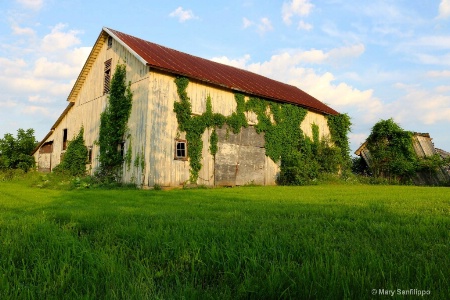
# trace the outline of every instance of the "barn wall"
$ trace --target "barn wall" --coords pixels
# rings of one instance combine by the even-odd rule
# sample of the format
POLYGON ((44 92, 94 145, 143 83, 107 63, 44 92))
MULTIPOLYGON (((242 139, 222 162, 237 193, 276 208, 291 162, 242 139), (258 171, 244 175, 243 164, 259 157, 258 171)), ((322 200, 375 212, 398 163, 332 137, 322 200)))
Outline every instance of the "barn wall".
POLYGON ((301 124, 301 128, 305 135, 306 135, 312 138, 312 126, 310 125, 314 124, 318 126, 319 128, 319 136, 321 139, 326 138, 330 136, 330 133, 327 122, 327 118, 323 115, 315 112, 309 111, 308 112, 305 117, 305 118, 301 124))
MULTIPOLYGON (((103 95, 104 81, 104 62, 112 58, 111 75, 111 79, 118 63, 126 64, 127 74, 127 81, 131 81, 131 89, 133 93, 133 103, 130 121, 128 125, 130 138, 126 139, 125 148, 128 149, 131 142, 132 156, 132 167, 134 167, 134 161, 137 155, 141 153, 145 139, 145 127, 147 114, 148 90, 148 67, 143 64, 138 60, 121 45, 113 39, 113 46, 108 49, 104 40, 97 44, 98 49, 98 53, 75 100, 72 108, 63 117, 53 132, 47 139, 48 142, 54 140, 52 156, 52 169, 60 163, 61 157, 66 151, 62 149, 63 135, 63 130, 67 128, 68 138, 70 142, 79 132, 82 125, 84 128, 84 138, 86 146, 92 147, 92 164, 86 166, 92 174, 99 165, 98 158, 100 148, 96 144, 99 136, 100 120, 100 116, 107 104, 107 95, 103 95)), ((125 165, 123 175, 124 182, 134 182, 139 183, 142 179, 143 170, 128 169, 125 165)), ((35 155, 38 162, 39 160, 39 150, 35 155)))
MULTIPOLYGON (((173 112, 174 102, 179 100, 176 84, 174 82, 175 77, 169 74, 164 74, 156 70, 151 70, 150 75, 148 121, 147 128, 148 136, 147 140, 148 176, 146 183, 150 186, 157 184, 163 186, 178 186, 188 182, 189 178, 189 161, 174 160, 175 138, 184 138, 184 133, 178 131, 177 115, 173 112)), ((206 111, 206 99, 210 95, 213 112, 228 116, 236 110, 236 103, 233 92, 204 84, 191 80, 186 90, 192 105, 192 111, 194 115, 200 115, 206 111)), ((207 129, 202 137, 203 145, 203 150, 202 168, 199 173, 198 184, 215 185, 215 169, 217 173, 217 164, 215 165, 214 157, 209 152, 209 139, 212 129, 207 129)), ((308 136, 312 136, 311 123, 319 126, 319 133, 322 138, 329 135, 329 131, 326 118, 322 115, 309 111, 301 125, 302 129, 308 136)), ((279 171, 279 163, 276 163, 266 156, 260 165, 264 166, 262 180, 258 177, 258 183, 269 185, 275 184, 277 175, 279 171)), ((246 113, 250 126, 257 123, 256 114, 251 112, 246 113)), ((233 147, 223 140, 219 142, 219 147, 233 147)), ((238 183, 251 183, 245 178, 239 177, 238 183)), ((240 145, 239 149, 246 152, 248 145, 240 145)))

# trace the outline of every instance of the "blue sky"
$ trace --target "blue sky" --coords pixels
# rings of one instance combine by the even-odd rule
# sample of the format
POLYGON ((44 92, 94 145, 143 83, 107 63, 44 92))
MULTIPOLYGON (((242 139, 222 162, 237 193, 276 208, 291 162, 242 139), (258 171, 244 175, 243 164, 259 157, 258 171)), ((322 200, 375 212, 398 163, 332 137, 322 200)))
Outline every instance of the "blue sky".
POLYGON ((349 114, 352 119, 351 147, 353 151, 365 140, 374 124, 381 119, 392 118, 406 130, 430 133, 436 146, 450 152, 450 0, 394 0, 386 1, 374 0, 346 1, 342 0, 236 1, 167 1, 135 0, 131 2, 65 0, 0 0, 0 138, 6 133, 15 133, 20 128, 34 128, 38 141, 43 138, 67 104, 66 99, 103 25, 162 45, 205 58, 239 67, 299 87, 340 112, 349 114))

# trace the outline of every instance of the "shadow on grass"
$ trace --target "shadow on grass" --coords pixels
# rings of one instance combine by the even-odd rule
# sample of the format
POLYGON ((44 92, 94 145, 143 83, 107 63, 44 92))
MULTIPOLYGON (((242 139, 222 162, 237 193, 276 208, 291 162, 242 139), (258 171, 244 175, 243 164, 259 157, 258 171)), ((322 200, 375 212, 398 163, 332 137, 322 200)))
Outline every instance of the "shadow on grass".
POLYGON ((297 298, 320 299, 353 298, 372 298, 371 289, 416 289, 429 290, 433 299, 445 298, 449 289, 445 271, 450 269, 449 249, 450 239, 448 234, 450 227, 444 205, 435 202, 431 203, 438 210, 423 212, 417 208, 403 214, 404 202, 399 213, 397 200, 404 197, 400 194, 389 201, 382 193, 361 199, 359 193, 337 189, 315 188, 283 188, 277 189, 259 188, 175 191, 74 191, 43 194, 49 198, 0 208, 3 214, 22 216, 9 222, 1 222, 0 231, 3 241, 0 251, 2 275, 0 297, 17 299, 40 298, 136 299, 173 298, 217 298, 226 299, 297 298))

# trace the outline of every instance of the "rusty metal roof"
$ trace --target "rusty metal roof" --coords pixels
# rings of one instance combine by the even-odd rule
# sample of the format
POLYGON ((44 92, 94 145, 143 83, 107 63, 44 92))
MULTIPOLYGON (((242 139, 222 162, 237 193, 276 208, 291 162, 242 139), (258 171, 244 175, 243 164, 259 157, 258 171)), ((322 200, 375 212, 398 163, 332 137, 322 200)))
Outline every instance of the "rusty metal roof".
POLYGON ((296 87, 244 70, 198 57, 172 49, 108 28, 103 28, 106 32, 122 42, 151 67, 204 82, 223 87, 246 94, 276 101, 295 104, 320 112, 327 114, 336 115, 338 112, 296 87))

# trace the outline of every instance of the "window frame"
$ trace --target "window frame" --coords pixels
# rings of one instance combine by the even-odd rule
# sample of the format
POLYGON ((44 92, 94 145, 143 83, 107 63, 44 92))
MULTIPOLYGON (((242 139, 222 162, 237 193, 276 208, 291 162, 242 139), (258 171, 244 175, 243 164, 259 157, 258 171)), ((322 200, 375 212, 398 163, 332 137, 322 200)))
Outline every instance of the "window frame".
POLYGON ((177 139, 175 140, 174 153, 174 160, 179 160, 184 161, 188 160, 188 145, 187 140, 183 139, 177 139), (179 145, 184 145, 183 149, 179 149, 178 146, 179 145), (179 154, 183 154, 178 152, 179 151, 184 151, 184 155, 177 155, 179 154))
POLYGON ((68 145, 67 146, 68 142, 68 131, 66 127, 64 130, 63 128, 63 132, 62 147, 62 151, 65 151, 66 150, 68 145))
POLYGON ((90 147, 86 147, 88 148, 87 163, 88 164, 92 164, 93 152, 93 146, 88 146, 90 147))
POLYGON ((109 94, 110 93, 111 81, 111 73, 112 63, 112 59, 108 59, 110 60, 105 61, 104 66, 104 82, 103 95, 109 94))

